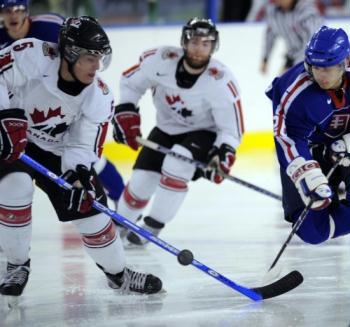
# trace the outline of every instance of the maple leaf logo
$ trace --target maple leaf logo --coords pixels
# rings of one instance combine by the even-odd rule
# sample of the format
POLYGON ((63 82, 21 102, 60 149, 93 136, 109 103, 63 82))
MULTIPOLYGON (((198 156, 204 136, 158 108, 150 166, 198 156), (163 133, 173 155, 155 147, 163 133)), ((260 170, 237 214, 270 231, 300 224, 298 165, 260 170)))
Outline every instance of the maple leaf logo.
POLYGON ((66 116, 64 115, 62 115, 61 112, 61 107, 57 107, 59 108, 53 109, 49 108, 49 110, 46 116, 44 111, 40 111, 36 108, 34 108, 34 110, 30 115, 32 120, 34 124, 38 124, 46 121, 53 117, 62 118, 66 116))

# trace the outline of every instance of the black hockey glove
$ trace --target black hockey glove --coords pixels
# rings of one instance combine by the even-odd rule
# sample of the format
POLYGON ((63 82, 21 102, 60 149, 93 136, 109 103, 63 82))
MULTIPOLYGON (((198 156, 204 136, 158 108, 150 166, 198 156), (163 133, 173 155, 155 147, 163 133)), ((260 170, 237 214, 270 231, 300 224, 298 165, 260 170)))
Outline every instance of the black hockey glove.
POLYGON ((224 178, 221 174, 229 174, 230 170, 233 165, 235 161, 235 149, 229 145, 224 143, 218 148, 215 146, 209 151, 208 156, 208 168, 203 171, 204 177, 218 184, 222 182, 224 178))
POLYGON ((77 165, 75 171, 69 170, 63 174, 62 178, 64 179, 74 187, 70 190, 64 190, 63 196, 66 207, 67 205, 67 210, 70 211, 79 212, 83 214, 91 210, 93 202, 96 197, 94 182, 94 177, 93 172, 83 165, 77 165))
POLYGON ((27 138, 26 134, 28 127, 28 123, 23 109, 14 108, 8 109, 0 110, 0 158, 10 163, 18 159, 20 155, 24 152, 27 142, 27 138))
POLYGON ((141 121, 138 108, 136 108, 134 104, 130 103, 125 103, 115 106, 115 112, 114 117, 112 121, 114 126, 113 136, 115 141, 129 145, 132 149, 137 150, 139 145, 137 141, 136 142, 136 137, 141 135, 140 127, 141 121))
POLYGON ((344 134, 340 140, 335 141, 331 144, 329 148, 330 156, 331 161, 334 163, 340 160, 340 161, 339 165, 345 167, 350 167, 350 133, 346 134, 344 134))

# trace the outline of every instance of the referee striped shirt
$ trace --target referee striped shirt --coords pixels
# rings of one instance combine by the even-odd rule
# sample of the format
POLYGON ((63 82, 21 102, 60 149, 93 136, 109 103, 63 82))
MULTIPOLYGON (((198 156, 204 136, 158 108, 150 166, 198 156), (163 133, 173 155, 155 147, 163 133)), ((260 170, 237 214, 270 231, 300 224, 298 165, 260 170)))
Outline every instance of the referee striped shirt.
POLYGON ((276 39, 277 37, 281 37, 285 41, 287 49, 286 58, 295 64, 304 60, 304 51, 307 43, 311 37, 323 24, 323 19, 314 1, 310 0, 295 0, 292 8, 288 11, 284 11, 276 5, 271 3, 267 5, 266 12, 267 27, 265 33, 264 60, 268 61, 276 39))

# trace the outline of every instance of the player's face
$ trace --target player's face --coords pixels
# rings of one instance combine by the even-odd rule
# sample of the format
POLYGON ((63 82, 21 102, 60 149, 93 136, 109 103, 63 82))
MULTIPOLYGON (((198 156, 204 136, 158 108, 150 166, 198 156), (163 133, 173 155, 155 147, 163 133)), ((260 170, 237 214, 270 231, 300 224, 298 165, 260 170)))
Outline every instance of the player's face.
POLYGON ((97 55, 88 54, 84 54, 79 57, 79 58, 74 66, 74 72, 79 81, 85 84, 91 84, 93 81, 95 77, 96 73, 100 68, 100 62, 103 56, 97 55))
POLYGON ((209 60, 213 47, 213 41, 208 40, 204 37, 198 36, 193 36, 187 43, 185 48, 186 52, 186 56, 185 59, 188 64, 193 68, 201 68, 207 64, 209 60))
POLYGON ((27 16, 26 12, 25 7, 21 6, 17 6, 13 7, 9 7, 2 10, 1 13, 3 17, 4 23, 5 28, 7 29, 9 33, 15 33, 19 31, 22 27, 27 16))
POLYGON ((321 88, 325 90, 330 89, 337 89, 341 85, 344 72, 344 65, 340 64, 341 65, 336 65, 328 67, 320 67, 312 66, 312 73, 315 80, 321 88))

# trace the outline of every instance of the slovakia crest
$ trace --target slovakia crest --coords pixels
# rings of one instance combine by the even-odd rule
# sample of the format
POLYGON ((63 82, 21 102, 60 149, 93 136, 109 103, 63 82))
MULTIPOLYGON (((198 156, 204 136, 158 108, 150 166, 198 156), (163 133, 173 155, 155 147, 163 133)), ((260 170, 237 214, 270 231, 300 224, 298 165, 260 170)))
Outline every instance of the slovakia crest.
POLYGON ((348 129, 350 117, 350 114, 334 114, 330 123, 329 124, 327 129, 325 133, 328 137, 333 138, 337 138, 345 133, 348 129))

